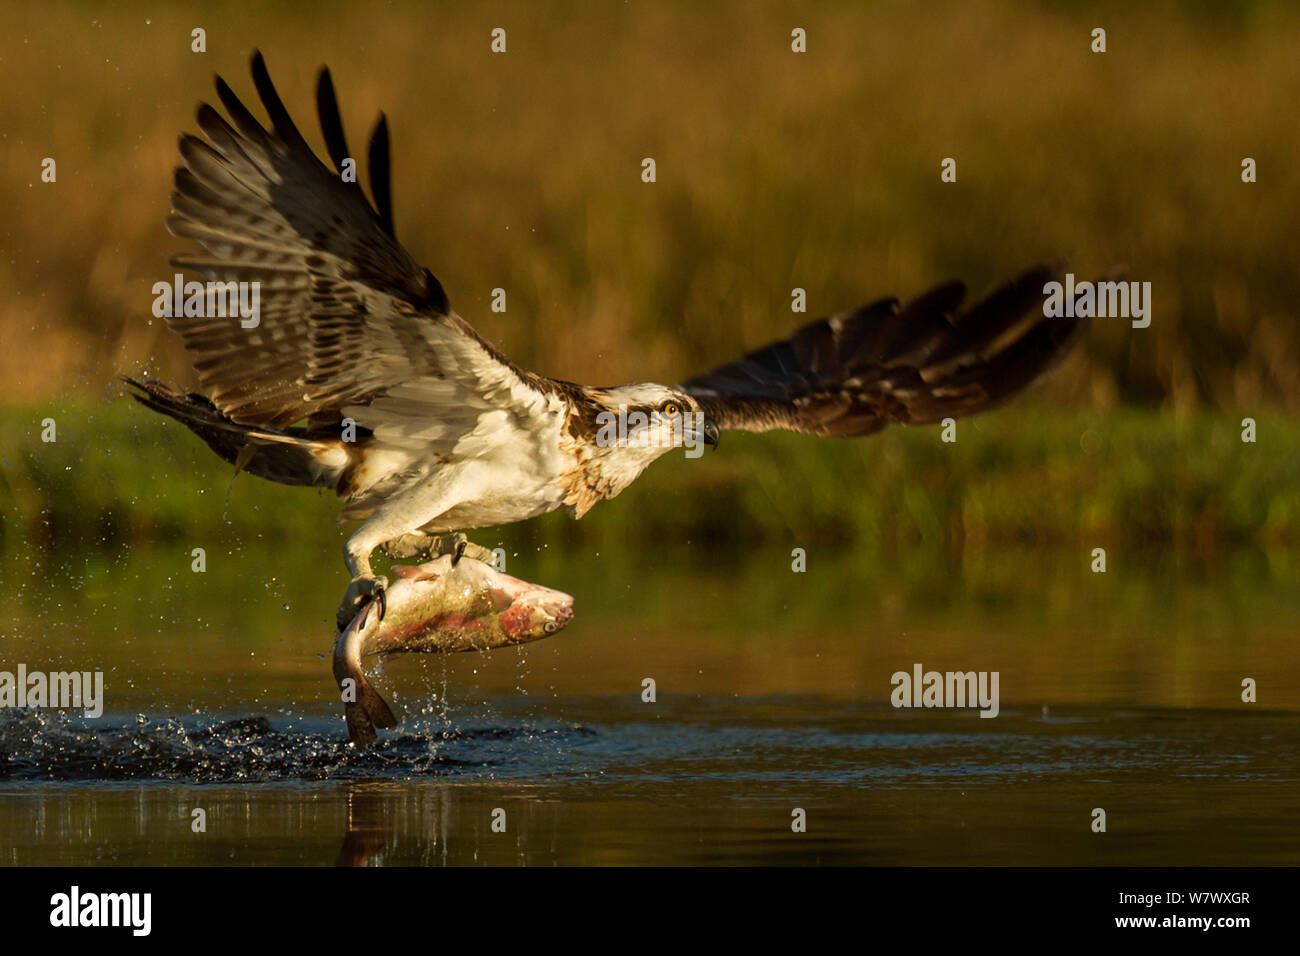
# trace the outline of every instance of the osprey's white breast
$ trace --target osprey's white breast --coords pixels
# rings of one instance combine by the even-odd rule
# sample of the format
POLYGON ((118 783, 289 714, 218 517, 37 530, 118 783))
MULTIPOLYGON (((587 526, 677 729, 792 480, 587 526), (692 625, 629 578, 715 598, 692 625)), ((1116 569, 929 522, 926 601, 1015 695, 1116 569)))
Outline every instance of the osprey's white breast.
MULTIPOLYGON (((572 456, 562 448, 564 404, 554 397, 528 416, 501 412, 485 415, 472 435, 458 443, 446 463, 437 463, 430 470, 430 478, 444 478, 448 469, 454 470, 455 504, 420 529, 430 534, 507 524, 548 513, 564 504, 565 492, 559 477, 573 467, 572 456)), ((406 493, 419 495, 419 486, 406 493)))

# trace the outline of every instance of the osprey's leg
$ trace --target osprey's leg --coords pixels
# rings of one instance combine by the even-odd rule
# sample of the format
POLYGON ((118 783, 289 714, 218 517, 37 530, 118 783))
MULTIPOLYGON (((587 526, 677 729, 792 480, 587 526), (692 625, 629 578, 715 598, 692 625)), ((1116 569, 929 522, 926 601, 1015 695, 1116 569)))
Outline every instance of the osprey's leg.
POLYGON ((458 501, 457 486, 464 473, 453 473, 442 479, 426 484, 416 493, 410 493, 389 499, 358 527, 344 544, 344 558, 352 577, 336 615, 340 631, 346 628, 364 604, 372 598, 382 599, 388 583, 386 578, 375 575, 371 566, 371 556, 376 549, 387 542, 413 537, 412 531, 430 523, 458 501))
POLYGON ((387 578, 375 575, 371 566, 371 554, 388 536, 388 530, 383 524, 372 520, 366 522, 349 537, 344 546, 344 559, 352 577, 336 614, 336 623, 342 632, 366 603, 374 598, 383 601, 388 582, 387 578))

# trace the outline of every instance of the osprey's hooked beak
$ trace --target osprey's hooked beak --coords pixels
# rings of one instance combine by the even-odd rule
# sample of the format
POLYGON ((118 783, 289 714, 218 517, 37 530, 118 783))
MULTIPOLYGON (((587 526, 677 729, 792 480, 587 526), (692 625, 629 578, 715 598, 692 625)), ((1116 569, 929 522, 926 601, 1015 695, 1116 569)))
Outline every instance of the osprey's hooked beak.
POLYGON ((702 439, 704 443, 716 449, 719 443, 720 437, 720 431, 715 423, 706 419, 702 431, 702 439))

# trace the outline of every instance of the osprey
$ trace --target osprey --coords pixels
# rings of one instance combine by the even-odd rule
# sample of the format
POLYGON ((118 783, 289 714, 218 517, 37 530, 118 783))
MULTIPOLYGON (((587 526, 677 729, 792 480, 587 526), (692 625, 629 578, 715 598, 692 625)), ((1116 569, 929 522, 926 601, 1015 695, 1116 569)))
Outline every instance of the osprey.
POLYGON ((676 385, 644 383, 600 388, 555 380, 514 365, 453 310, 441 283, 396 240, 392 215, 387 124, 382 112, 369 144, 370 201, 356 180, 329 71, 319 73, 316 107, 333 170, 310 149, 276 92, 260 53, 253 54, 251 75, 271 125, 262 125, 218 75, 215 88, 230 120, 205 102, 196 115, 206 140, 182 134, 167 226, 171 234, 196 240, 204 250, 171 258, 172 265, 218 283, 257 284, 261 312, 255 325, 222 315, 170 314, 167 322, 181 337, 208 396, 176 392, 154 381, 132 382, 138 401, 185 424, 235 467, 283 484, 330 487, 347 500, 339 520, 361 519, 343 549, 352 579, 337 616, 341 630, 367 598, 381 595, 387 582, 371 571, 375 548, 403 557, 432 550, 444 533, 517 522, 566 506, 579 518, 598 501, 617 495, 669 448, 695 442, 716 445, 721 430, 780 430, 850 438, 875 433, 891 423, 924 424, 986 411, 1020 392, 1062 359, 1087 322, 1079 318, 1044 318, 1041 291, 1055 269, 1035 267, 963 311, 964 285, 945 282, 902 306, 892 298, 810 323, 786 338, 676 385), (602 424, 612 415, 638 420, 633 432, 658 429, 676 441, 602 441, 602 424))

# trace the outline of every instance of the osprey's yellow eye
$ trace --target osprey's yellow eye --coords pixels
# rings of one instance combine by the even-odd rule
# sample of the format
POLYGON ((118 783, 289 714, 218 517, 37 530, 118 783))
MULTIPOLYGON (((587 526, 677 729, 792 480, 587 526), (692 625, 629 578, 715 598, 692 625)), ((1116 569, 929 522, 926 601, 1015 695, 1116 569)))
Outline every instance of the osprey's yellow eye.
POLYGON ((674 401, 668 401, 662 406, 661 410, 663 414, 669 417, 675 417, 680 414, 681 408, 679 404, 674 401))

